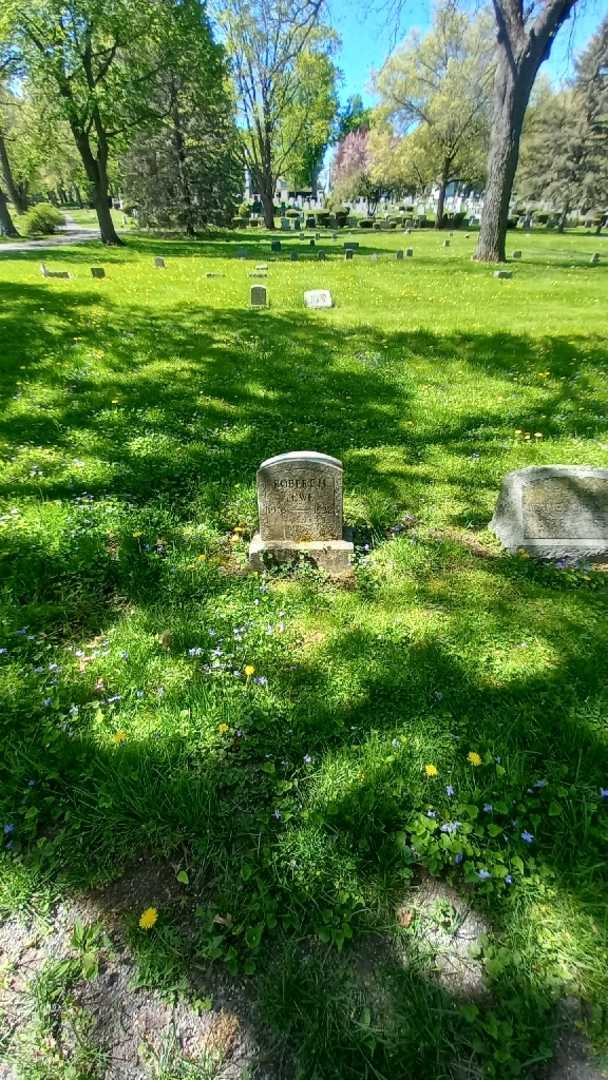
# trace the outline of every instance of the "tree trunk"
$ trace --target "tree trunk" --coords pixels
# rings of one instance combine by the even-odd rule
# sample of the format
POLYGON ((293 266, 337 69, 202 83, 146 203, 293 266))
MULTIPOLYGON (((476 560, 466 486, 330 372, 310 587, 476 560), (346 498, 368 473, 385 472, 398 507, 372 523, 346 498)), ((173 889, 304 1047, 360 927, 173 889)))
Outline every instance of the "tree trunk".
POLYGON ((84 206, 79 186, 75 184, 74 189, 75 200, 77 203, 79 208, 82 209, 84 206))
POLYGON ((262 203, 264 216, 264 220, 266 228, 271 229, 275 229, 274 218, 274 202, 272 192, 269 196, 268 191, 260 190, 260 196, 262 203))
POLYGON ((109 246, 123 246, 123 242, 116 233, 112 219, 108 198, 109 192, 109 183, 106 169, 107 155, 107 141, 104 146, 103 130, 98 136, 97 156, 94 156, 88 135, 71 123, 72 132, 81 157, 87 178, 91 186, 91 195, 99 225, 101 242, 109 246))
POLYGON ((562 234, 565 228, 567 217, 570 207, 569 201, 567 201, 560 215, 557 228, 557 233, 562 234))
POLYGON ((475 257, 478 261, 497 262, 506 261, 506 238, 509 207, 518 159, 521 134, 525 112, 538 66, 532 65, 529 60, 518 63, 513 59, 510 63, 504 50, 500 53, 495 81, 495 97, 488 166, 488 172, 478 245, 475 257))
POLYGON ((183 209, 183 222, 186 235, 191 237, 195 235, 195 215, 189 176, 185 134, 182 128, 181 117, 175 91, 172 114, 173 124, 173 143, 177 166, 178 181, 181 192, 181 197, 183 209))
POLYGON ((24 192, 14 179, 10 162, 4 138, 0 132, 0 170, 2 171, 6 184, 8 195, 18 213, 23 215, 27 210, 27 198, 24 192))
POLYGON ((439 229, 443 228, 445 196, 446 198, 447 179, 448 173, 444 168, 440 181, 439 192, 437 206, 435 228, 439 229))
POLYGON ((6 194, 0 188, 0 235, 17 239, 19 235, 13 223, 8 207, 8 202, 6 194))

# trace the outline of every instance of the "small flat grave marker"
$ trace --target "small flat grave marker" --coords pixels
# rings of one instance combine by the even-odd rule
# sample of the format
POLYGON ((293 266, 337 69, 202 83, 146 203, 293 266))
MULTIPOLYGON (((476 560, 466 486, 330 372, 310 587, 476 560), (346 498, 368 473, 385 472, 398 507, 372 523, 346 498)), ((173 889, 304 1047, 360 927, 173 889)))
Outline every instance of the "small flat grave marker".
POLYGON ((295 251, 291 251, 293 252, 290 252, 290 261, 298 261, 299 259, 299 252, 295 251))
POLYGON ((165 261, 163 257, 157 256, 154 260, 154 266, 157 268, 166 268, 166 266, 165 261))
POLYGON ((326 252, 322 250, 318 250, 317 253, 316 257, 318 261, 326 261, 326 252))
POLYGON ((334 306, 332 296, 330 291, 325 289, 320 289, 316 290, 309 290, 304 293, 304 302, 306 307, 315 309, 322 308, 330 308, 334 306))
POLYGON ((104 267, 90 267, 92 277, 96 279, 102 279, 106 276, 104 267))
POLYGON ((310 238, 309 241, 309 246, 313 248, 316 246, 316 242, 314 238, 310 238))
POLYGON ((351 250, 355 251, 359 249, 359 242, 351 241, 346 241, 343 246, 345 250, 351 249, 351 250))
POLYGON ((395 256, 397 261, 402 261, 404 258, 404 250, 400 249, 396 251, 395 256))
POLYGON ((251 287, 250 294, 250 303, 252 307, 268 307, 267 292, 266 287, 261 285, 255 285, 251 287))
POLYGON ((591 265, 598 265, 600 262, 600 254, 599 252, 595 252, 592 256, 590 262, 591 265))
POLYGON ((347 248, 344 252, 344 257, 345 261, 352 260, 354 256, 354 252, 351 248, 347 248))
POLYGON ((521 259, 522 255, 522 251, 518 249, 512 252, 512 259, 517 261, 521 259))
POLYGON ((267 271, 258 271, 254 270, 249 272, 247 276, 250 278, 261 279, 267 279, 267 271))
POLYGON ((258 271, 267 271, 268 269, 268 264, 266 263, 260 263, 255 265, 255 270, 258 271))
POLYGON ((505 270, 497 270, 493 272, 493 277, 499 279, 511 279, 513 275, 511 271, 505 270))
POLYGON ((306 558, 333 575, 342 576, 351 573, 353 544, 343 536, 342 463, 336 459, 324 454, 311 451, 302 451, 278 455, 263 462, 256 473, 259 520, 259 531, 253 538, 249 551, 250 564, 260 570, 270 563, 287 563, 306 558))
POLYGON ((47 268, 45 264, 41 264, 40 268, 43 277, 47 278, 66 279, 70 278, 69 272, 65 271, 51 271, 47 268))
POLYGON ((281 241, 279 240, 272 240, 271 243, 271 251, 274 252, 280 252, 281 250, 281 241))
POLYGON ((450 246, 450 240, 446 240, 448 239, 444 240, 443 245, 444 248, 449 248, 450 246))
POLYGON ((516 552, 523 549, 533 556, 546 559, 564 559, 568 562, 581 558, 605 557, 608 552, 608 469, 579 466, 549 465, 545 466, 532 466, 511 472, 505 476, 490 528, 509 551, 516 552))
POLYGON ((205 277, 208 278, 221 278, 225 275, 223 273, 215 271, 209 271, 205 273, 205 277))
POLYGON ((405 253, 406 257, 413 257, 414 253, 414 249, 410 247, 406 249, 405 253))

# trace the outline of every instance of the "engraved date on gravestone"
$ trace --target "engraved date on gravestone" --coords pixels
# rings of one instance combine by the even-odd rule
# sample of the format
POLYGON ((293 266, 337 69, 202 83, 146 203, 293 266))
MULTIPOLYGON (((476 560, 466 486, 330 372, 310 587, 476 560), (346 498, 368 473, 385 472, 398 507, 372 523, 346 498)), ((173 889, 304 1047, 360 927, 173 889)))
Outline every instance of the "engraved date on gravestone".
POLYGON ((264 463, 258 471, 257 482, 261 540, 283 540, 304 541, 342 539, 342 469, 340 463, 326 455, 308 452, 281 455, 264 463))
POLYGON ((524 538, 529 539, 601 540, 608 536, 608 480, 589 477, 564 476, 547 478, 526 483, 522 496, 522 505, 524 525, 524 538))

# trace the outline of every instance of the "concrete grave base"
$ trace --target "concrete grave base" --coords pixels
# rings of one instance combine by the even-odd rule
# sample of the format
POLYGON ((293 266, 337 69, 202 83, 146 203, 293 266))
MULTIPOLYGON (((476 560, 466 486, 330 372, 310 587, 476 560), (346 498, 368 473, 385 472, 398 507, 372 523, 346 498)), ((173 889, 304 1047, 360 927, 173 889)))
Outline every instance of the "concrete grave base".
POLYGON ((252 567, 259 571, 274 565, 296 563, 301 560, 313 563, 332 577, 343 577, 352 575, 352 558, 354 551, 354 544, 349 539, 305 541, 277 540, 262 541, 259 533, 255 533, 249 548, 249 562, 252 567))

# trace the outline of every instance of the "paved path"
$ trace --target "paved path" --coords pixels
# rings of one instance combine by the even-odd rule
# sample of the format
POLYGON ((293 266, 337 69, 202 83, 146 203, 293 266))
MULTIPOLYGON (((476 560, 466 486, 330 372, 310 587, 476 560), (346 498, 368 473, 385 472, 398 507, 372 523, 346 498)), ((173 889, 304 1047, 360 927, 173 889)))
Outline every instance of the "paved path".
POLYGON ((58 233, 41 240, 18 240, 13 242, 0 244, 0 254, 13 252, 26 252, 32 250, 44 250, 62 246, 99 240, 99 230, 83 228, 72 219, 66 216, 66 224, 58 228, 58 233))

